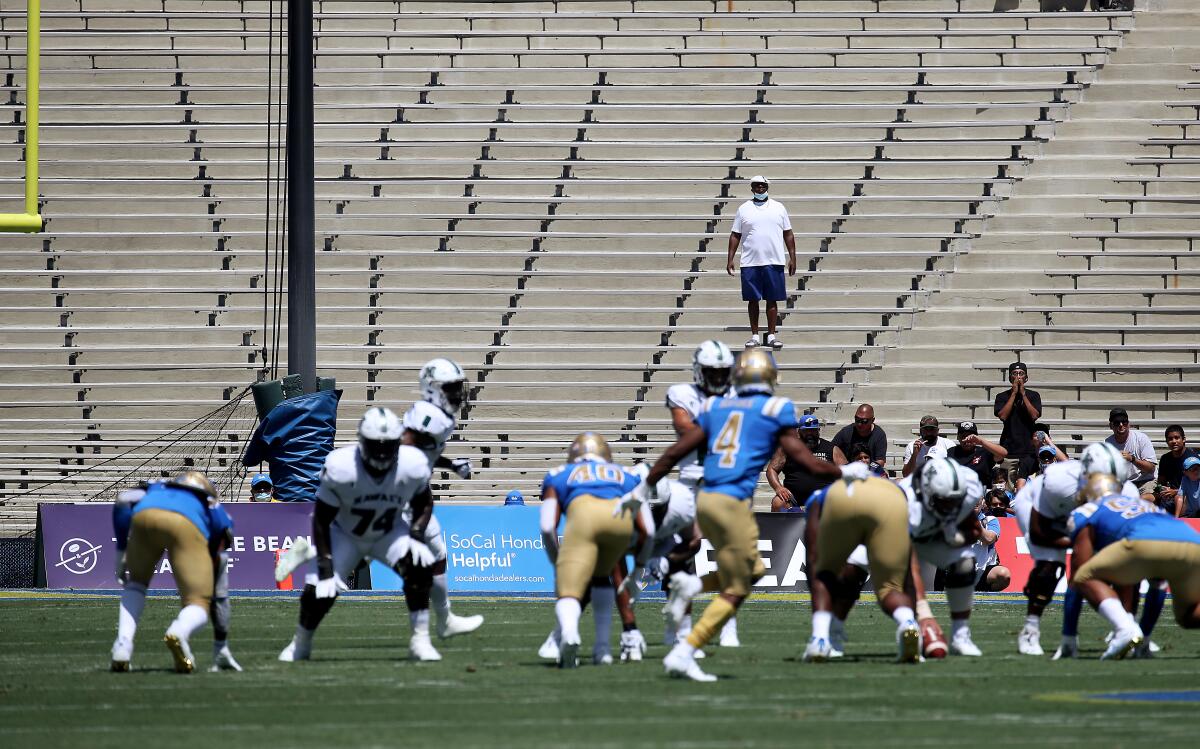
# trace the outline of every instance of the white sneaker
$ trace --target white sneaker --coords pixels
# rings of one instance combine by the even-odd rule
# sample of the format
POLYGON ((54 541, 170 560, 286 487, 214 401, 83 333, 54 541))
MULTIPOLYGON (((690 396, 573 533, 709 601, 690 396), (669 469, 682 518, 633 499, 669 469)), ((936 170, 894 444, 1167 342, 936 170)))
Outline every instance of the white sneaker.
POLYGON ((447 639, 462 634, 473 632, 481 626, 484 620, 483 615, 463 616, 458 616, 451 613, 437 622, 437 634, 440 639, 447 639))
POLYGON ((719 646, 734 648, 740 647, 740 641, 738 636, 736 618, 731 618, 722 628, 719 639, 719 646))
POLYGON ((1025 626, 1019 635, 1018 640, 1018 652, 1024 655, 1040 656, 1044 655, 1044 651, 1040 644, 1040 629, 1025 626))
POLYGON ((707 656, 706 652, 702 649, 698 649, 693 652, 693 659, 696 660, 705 659, 707 656))
POLYGON ((234 657, 227 644, 225 646, 218 648, 214 646, 213 663, 208 671, 212 672, 227 671, 242 672, 243 670, 234 657))
POLYGON ((577 668, 579 664, 578 659, 578 654, 580 643, 572 643, 562 642, 560 645, 560 655, 558 659, 558 668, 569 669, 577 668))
POLYGON ((1160 652, 1162 649, 1158 644, 1151 640, 1147 640, 1148 644, 1148 653, 1153 654, 1160 652))
POLYGON ((745 344, 745 348, 757 348, 760 344, 759 339, 757 335, 753 335, 745 344))
POLYGON ((434 662, 442 660, 442 655, 433 647, 430 637, 426 634, 424 635, 413 635, 410 640, 409 651, 411 660, 423 662, 434 662))
POLYGON ((953 636, 949 645, 949 653, 963 656, 978 657, 982 656, 982 652, 973 642, 970 633, 968 629, 963 629, 953 636))
POLYGON ((669 676, 677 678, 685 678, 700 682, 715 682, 717 677, 702 671, 692 656, 687 653, 683 648, 677 646, 664 658, 663 663, 666 672, 669 676))
POLYGON ((1132 628, 1119 632, 1114 636, 1105 652, 1100 656, 1101 660, 1123 659, 1143 642, 1144 638, 1141 629, 1135 624, 1132 628))
POLYGON ((311 546, 304 537, 298 537, 291 548, 281 554, 276 564, 274 573, 276 582, 281 582, 306 562, 316 557, 317 553, 315 547, 311 546))
POLYGON ((1079 653, 1078 648, 1078 640, 1077 636, 1064 636, 1061 644, 1052 656, 1052 660, 1069 659, 1077 658, 1079 653))
POLYGON ((278 656, 278 660, 282 662, 308 661, 311 656, 311 643, 305 645, 301 645, 294 636, 292 640, 278 656))
POLYGON ((130 640, 124 640, 119 638, 114 641, 111 651, 111 661, 110 670, 114 672, 126 672, 130 671, 130 665, 133 649, 133 642, 130 640))
POLYGON ((593 651, 593 664, 603 666, 612 665, 614 661, 612 654, 608 651, 593 651))
POLYGON ((676 627, 686 614, 687 607, 693 597, 702 591, 702 583, 698 577, 685 572, 677 572, 670 577, 670 590, 667 602, 663 609, 663 613, 667 618, 669 624, 673 623, 676 627))
POLYGON ((781 350, 783 347, 783 342, 774 334, 768 334, 765 344, 775 350, 781 350))
POLYGON ((910 620, 899 626, 896 633, 897 651, 897 661, 903 663, 917 663, 922 661, 920 629, 915 621, 910 620))
POLYGON ((621 662, 638 662, 642 660, 647 648, 646 641, 640 630, 636 629, 622 632, 620 638, 620 656, 621 662))
POLYGON ((823 638, 811 637, 807 645, 802 658, 803 662, 820 663, 824 663, 831 659, 831 654, 832 650, 829 641, 823 638))
POLYGON ((172 656, 174 663, 174 670, 178 673, 191 674, 195 669, 195 659, 186 638, 168 631, 163 641, 172 656))
POLYGON ((560 654, 560 644, 558 636, 558 630, 553 630, 542 645, 538 648, 538 656, 543 659, 558 661, 560 654))
POLYGON ((844 657, 845 645, 848 639, 844 623, 835 618, 831 622, 829 643, 830 649, 829 658, 835 659, 844 657))

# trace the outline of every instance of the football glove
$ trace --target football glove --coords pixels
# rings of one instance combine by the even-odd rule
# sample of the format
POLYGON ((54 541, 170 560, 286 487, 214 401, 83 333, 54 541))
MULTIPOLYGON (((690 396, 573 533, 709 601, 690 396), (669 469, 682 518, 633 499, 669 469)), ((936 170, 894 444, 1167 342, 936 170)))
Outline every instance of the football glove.
POLYGON ((466 458, 451 459, 452 470, 462 479, 470 479, 472 475, 472 468, 470 460, 466 458))
POLYGON ((854 461, 845 465, 840 466, 842 473, 842 478, 849 480, 865 480, 871 476, 871 472, 868 465, 858 461, 854 461))
POLYGON ((125 551, 118 550, 116 554, 115 569, 115 577, 117 582, 121 584, 125 584, 127 572, 125 564, 125 551))
POLYGON ((419 567, 427 567, 432 565, 436 560, 434 553, 423 541, 411 536, 398 539, 397 546, 399 561, 411 556, 413 564, 419 567))
POLYGON ((347 584, 336 573, 331 577, 318 580, 315 587, 315 597, 319 599, 325 599, 334 598, 340 593, 348 590, 347 584))
POLYGON ((653 580, 660 581, 665 578, 669 569, 669 559, 660 556, 651 558, 647 563, 645 568, 647 576, 653 580))
POLYGON ((641 593, 643 588, 639 583, 641 577, 643 572, 642 568, 635 567, 622 582, 618 590, 618 594, 625 593, 629 595, 632 600, 637 600, 641 593))

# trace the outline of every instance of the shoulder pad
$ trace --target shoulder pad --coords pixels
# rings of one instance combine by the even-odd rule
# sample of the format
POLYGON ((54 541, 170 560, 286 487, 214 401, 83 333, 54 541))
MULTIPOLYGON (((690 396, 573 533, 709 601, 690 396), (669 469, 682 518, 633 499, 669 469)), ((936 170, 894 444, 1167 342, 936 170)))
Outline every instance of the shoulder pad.
POLYGON ((357 445, 348 445, 331 451, 324 461, 323 477, 337 483, 353 483, 358 477, 357 455, 357 445))
POLYGON ((761 410, 762 414, 769 417, 776 418, 782 415, 783 411, 789 406, 791 406, 791 402, 788 398, 779 396, 771 396, 764 403, 761 410))
POLYGON ((701 397, 692 384, 686 383, 672 385, 666 392, 665 400, 668 408, 677 407, 694 414, 701 403, 701 397))
POLYGON ((402 420, 405 428, 420 432, 431 433, 445 431, 448 427, 452 429, 454 425, 453 419, 438 407, 425 401, 417 401, 405 413, 402 420))
POLYGON ((431 469, 427 456, 420 450, 410 445, 400 445, 397 463, 397 475, 417 479, 423 478, 428 479, 431 475, 431 469))

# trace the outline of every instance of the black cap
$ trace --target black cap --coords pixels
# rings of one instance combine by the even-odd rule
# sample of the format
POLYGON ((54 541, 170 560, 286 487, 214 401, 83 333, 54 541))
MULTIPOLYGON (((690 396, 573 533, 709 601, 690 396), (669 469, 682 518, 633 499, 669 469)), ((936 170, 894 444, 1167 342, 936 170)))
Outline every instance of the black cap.
POLYGON ((958 434, 978 434, 978 430, 976 424, 971 421, 963 421, 958 424, 957 428, 958 434))
POLYGON ((1008 371, 1009 375, 1019 370, 1028 373, 1028 369, 1026 363, 1019 361, 1011 363, 1008 367, 1008 371))
POLYGON ((1110 410, 1109 415, 1109 422, 1120 419, 1128 421, 1128 415, 1125 409, 1118 407, 1110 410))

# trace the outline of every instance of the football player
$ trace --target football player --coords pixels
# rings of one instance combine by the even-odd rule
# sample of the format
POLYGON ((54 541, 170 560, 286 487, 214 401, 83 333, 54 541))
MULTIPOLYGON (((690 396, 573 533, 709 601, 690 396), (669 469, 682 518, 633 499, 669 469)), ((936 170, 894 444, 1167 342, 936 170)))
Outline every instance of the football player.
POLYGON ((609 575, 637 533, 640 562, 646 562, 653 532, 653 520, 640 501, 625 505, 623 501, 641 482, 641 476, 612 462, 611 452, 603 437, 593 432, 584 432, 576 437, 568 449, 567 463, 548 472, 543 480, 540 525, 545 551, 555 566, 556 616, 560 636, 559 665, 564 669, 578 666, 578 651, 581 643, 579 624, 583 602, 590 589, 597 632, 593 656, 596 663, 611 663, 609 649, 611 620, 616 594, 609 575), (561 547, 558 540, 557 527, 564 514, 566 518, 561 547))
POLYGON ((705 449, 703 487, 697 494, 697 518, 702 532, 714 547, 718 570, 701 581, 679 574, 672 577, 669 607, 704 590, 720 591, 685 640, 678 642, 663 661, 668 675, 713 682, 717 678, 700 670, 694 653, 714 637, 747 598, 754 582, 766 572, 758 550, 758 530, 751 506, 757 478, 777 447, 811 473, 822 476, 864 478, 870 470, 863 464, 841 467, 815 457, 796 435, 797 415, 791 400, 773 395, 779 375, 771 353, 758 349, 748 349, 738 356, 732 376, 736 396, 707 398, 694 424, 656 461, 640 490, 651 496, 659 482, 675 464, 699 448, 705 449))
MULTIPOLYGON (((976 509, 983 497, 983 488, 975 472, 947 458, 927 459, 921 469, 898 483, 908 499, 909 529, 913 544, 912 559, 915 588, 924 591, 932 584, 937 569, 944 571, 946 593, 951 619, 950 653, 967 656, 982 656, 981 652, 972 640, 968 624, 976 581, 976 556, 974 546, 984 533, 976 509)), ((920 611, 921 619, 930 618, 925 611, 920 611)))
MULTIPOLYGON (((464 458, 450 459, 442 455, 447 441, 456 427, 456 416, 466 398, 466 378, 462 369, 453 361, 438 357, 426 363, 420 371, 419 382, 422 400, 415 402, 403 417, 404 435, 401 443, 417 447, 424 453, 432 469, 451 470, 463 479, 469 479, 472 473, 470 461, 464 458)), ((436 632, 443 639, 477 630, 483 623, 482 615, 458 616, 452 613, 447 580, 447 554, 438 518, 434 514, 425 529, 423 541, 434 554, 435 560, 431 570, 433 576, 430 597, 437 620, 436 632)), ((406 519, 412 523, 411 513, 406 519)))
POLYGON ((440 660, 429 636, 429 600, 434 554, 425 543, 427 525, 432 515, 432 498, 429 492, 430 467, 422 451, 401 443, 403 428, 400 418, 387 408, 371 407, 358 424, 358 444, 334 449, 326 458, 320 477, 313 517, 313 542, 315 552, 300 600, 299 622, 292 640, 279 655, 280 662, 308 660, 311 656, 313 635, 340 593, 348 589, 344 580, 366 557, 385 563, 403 577, 412 631, 409 652, 414 660, 440 660))
POLYGON ((1121 494, 1119 482, 1109 473, 1086 474, 1078 495, 1079 507, 1072 513, 1069 530, 1072 543, 1071 580, 1090 604, 1110 623, 1115 633, 1101 659, 1122 659, 1144 641, 1144 633, 1111 587, 1137 584, 1144 579, 1164 579, 1170 584, 1176 621, 1183 628, 1200 628, 1200 534, 1185 523, 1165 513, 1155 505, 1140 498, 1121 494))
MULTIPOLYGON (((1055 590, 1065 571, 1066 553, 1071 544, 1067 534, 1067 522, 1073 507, 1084 463, 1118 462, 1116 475, 1124 476, 1124 459, 1114 450, 1105 450, 1103 442, 1086 447, 1080 461, 1070 460, 1049 464, 1043 473, 1030 478, 1015 496, 1011 506, 1028 546, 1034 565, 1023 591, 1028 600, 1026 621, 1018 637, 1018 652, 1028 655, 1040 655, 1044 653, 1040 643, 1040 620, 1046 605, 1052 600, 1055 590)), ((1126 489, 1132 489, 1132 496, 1136 496, 1136 488, 1131 484, 1126 489)))
MULTIPOLYGON (((692 366, 693 382, 674 385, 666 392, 666 402, 677 438, 693 426, 706 399, 710 397, 731 395, 730 383, 735 360, 732 352, 727 345, 718 340, 709 340, 701 343, 694 352, 692 366)), ((678 464, 680 488, 691 494, 691 503, 694 511, 695 494, 704 474, 702 448, 684 457, 678 464)), ((677 636, 686 637, 691 627, 690 600, 681 615, 668 607, 663 609, 666 616, 665 644, 673 645, 677 636)), ((736 616, 730 618, 721 631, 718 643, 725 647, 738 647, 739 643, 736 616)), ((669 577, 664 583, 669 593, 670 583, 669 577)))
MULTIPOLYGON (((129 671, 135 634, 145 603, 146 592, 156 565, 164 552, 168 555, 182 604, 181 611, 166 631, 164 641, 172 656, 176 673, 192 673, 195 668, 195 660, 189 645, 189 637, 208 621, 214 589, 214 575, 220 547, 233 523, 219 502, 218 492, 201 471, 187 471, 166 482, 149 484, 144 490, 125 495, 114 506, 114 528, 117 541, 117 577, 123 584, 119 613, 118 633, 111 652, 111 670, 119 672, 129 671)), ((236 666, 230 654, 229 661, 236 666)))
MULTIPOLYGON (((897 622, 898 661, 915 663, 920 660, 921 635, 913 608, 914 598, 906 589, 911 563, 911 543, 908 525, 908 506, 905 492, 886 478, 871 477, 861 482, 839 482, 813 493, 807 503, 807 520, 804 538, 813 606, 812 635, 804 653, 805 661, 820 662, 835 656, 831 641, 831 627, 837 602, 841 602, 839 613, 842 620, 857 597, 863 581, 851 559, 858 546, 864 545, 869 558, 856 560, 858 564, 867 563, 880 607, 897 622)), ((865 465, 855 460, 842 470, 865 465)))

